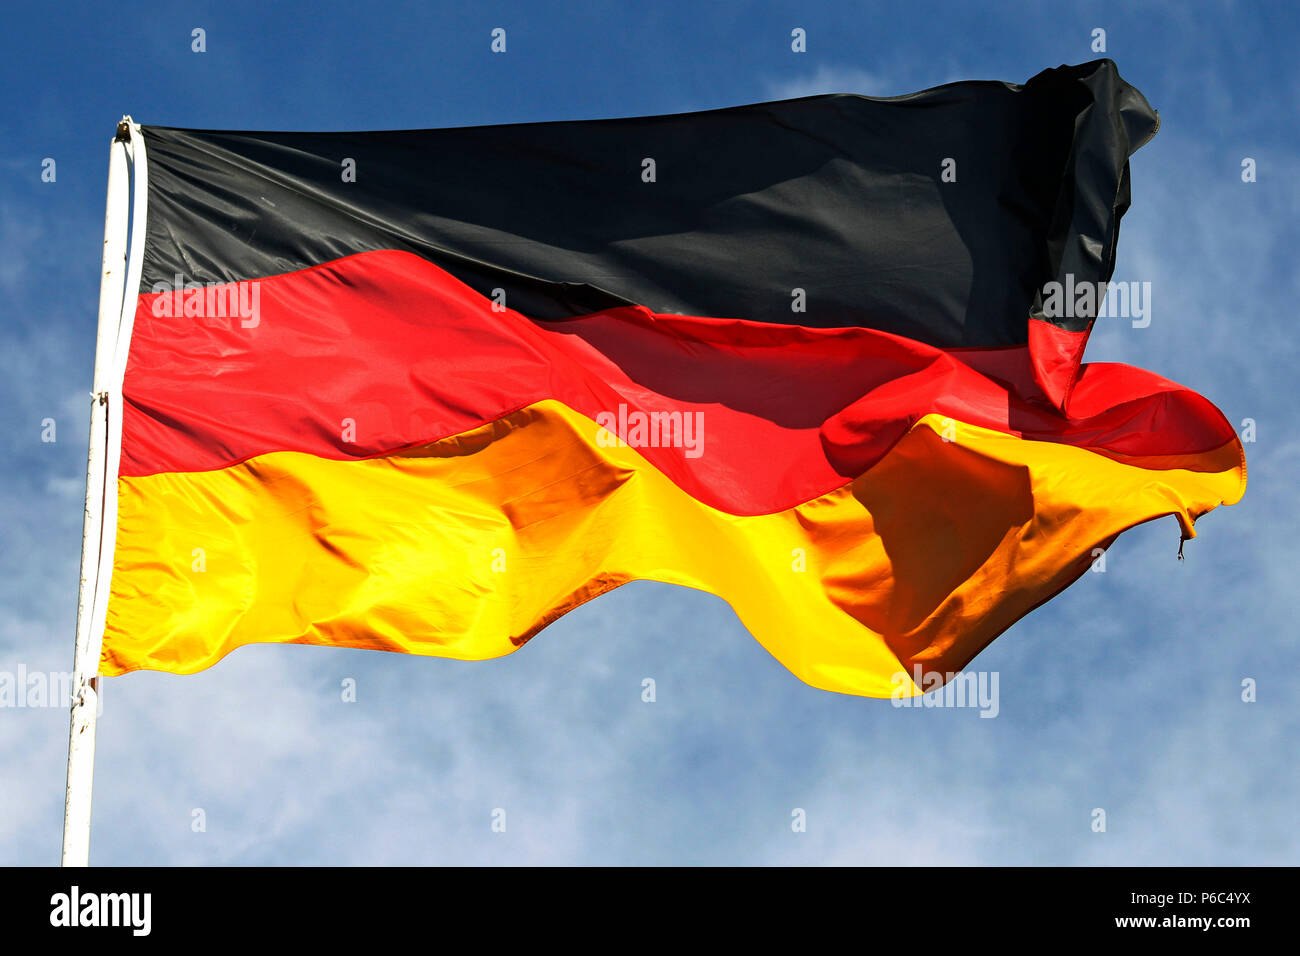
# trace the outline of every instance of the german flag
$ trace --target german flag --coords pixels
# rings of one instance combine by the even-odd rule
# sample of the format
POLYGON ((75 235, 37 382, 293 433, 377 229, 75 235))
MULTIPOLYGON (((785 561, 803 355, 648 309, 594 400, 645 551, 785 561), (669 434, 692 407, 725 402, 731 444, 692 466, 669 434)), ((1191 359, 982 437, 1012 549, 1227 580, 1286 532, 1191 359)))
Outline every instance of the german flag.
POLYGON ((1011 623, 1073 582, 1125 528, 1173 514, 1188 538, 1197 517, 1243 494, 1245 463, 1234 429, 1208 400, 1149 371, 1080 361, 1129 201, 1128 157, 1157 130, 1154 110, 1107 60, 1045 71, 1024 84, 966 81, 888 100, 837 94, 661 117, 343 134, 143 129, 149 179, 140 283, 122 371, 112 573, 99 672, 197 672, 251 642, 329 644, 471 660, 509 654, 562 614, 632 579, 656 580, 721 596, 774 657, 812 686, 874 697, 918 692, 911 675, 957 672, 1011 623))

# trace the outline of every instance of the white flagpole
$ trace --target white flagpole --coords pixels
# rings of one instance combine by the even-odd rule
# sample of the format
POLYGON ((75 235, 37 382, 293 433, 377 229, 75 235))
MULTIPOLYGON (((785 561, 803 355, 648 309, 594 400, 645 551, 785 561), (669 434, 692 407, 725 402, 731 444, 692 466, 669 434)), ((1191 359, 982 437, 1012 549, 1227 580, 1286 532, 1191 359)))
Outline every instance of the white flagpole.
POLYGON ((80 579, 78 598, 62 853, 62 866, 88 866, 96 723, 99 707, 98 657, 100 640, 94 632, 96 593, 101 562, 108 453, 108 404, 119 325, 124 309, 131 190, 127 152, 132 130, 129 118, 124 118, 110 147, 110 153, 95 360, 94 365, 80 579))

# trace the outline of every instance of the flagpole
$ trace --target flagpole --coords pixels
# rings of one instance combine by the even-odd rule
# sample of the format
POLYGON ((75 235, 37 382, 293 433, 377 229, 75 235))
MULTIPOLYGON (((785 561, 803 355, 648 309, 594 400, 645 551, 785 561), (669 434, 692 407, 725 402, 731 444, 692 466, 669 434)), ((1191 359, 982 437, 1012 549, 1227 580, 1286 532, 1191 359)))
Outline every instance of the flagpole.
POLYGON ((124 118, 110 147, 109 166, 91 408, 73 674, 62 852, 62 866, 88 866, 96 726, 99 707, 98 653, 100 641, 95 631, 95 599, 101 563, 106 482, 108 464, 109 396, 119 324, 122 318, 127 266, 127 247, 131 189, 127 154, 131 131, 130 118, 124 118))

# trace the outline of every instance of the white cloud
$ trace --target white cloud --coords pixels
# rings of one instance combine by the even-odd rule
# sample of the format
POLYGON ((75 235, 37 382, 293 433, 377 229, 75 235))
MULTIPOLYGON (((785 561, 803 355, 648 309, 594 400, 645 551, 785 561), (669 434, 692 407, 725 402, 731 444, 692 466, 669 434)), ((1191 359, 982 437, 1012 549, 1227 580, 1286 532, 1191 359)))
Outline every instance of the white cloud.
POLYGON ((766 94, 772 99, 789 99, 821 94, 838 93, 853 93, 870 96, 889 96, 909 91, 891 90, 886 80, 877 75, 855 68, 820 65, 810 73, 791 78, 768 81, 766 94))

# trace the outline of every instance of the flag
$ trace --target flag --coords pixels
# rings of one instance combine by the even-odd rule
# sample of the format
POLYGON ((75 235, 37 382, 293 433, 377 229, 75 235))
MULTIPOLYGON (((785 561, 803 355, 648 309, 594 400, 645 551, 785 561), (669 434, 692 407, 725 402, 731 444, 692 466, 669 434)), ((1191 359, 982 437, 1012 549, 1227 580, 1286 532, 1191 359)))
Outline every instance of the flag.
POLYGON ((1242 496, 1246 466, 1235 430, 1207 399, 1159 375, 1122 365, 1082 363, 1087 334, 1109 298, 1120 219, 1130 204, 1129 156, 1156 132, 1156 113, 1108 60, 1044 71, 1024 84, 964 81, 889 100, 837 94, 666 116, 408 131, 300 134, 143 127, 149 173, 141 271, 121 386, 112 569, 99 672, 110 676, 142 668, 192 674, 253 641, 329 645, 468 659, 503 656, 582 603, 633 579, 666 582, 717 594, 773 656, 809 685, 878 698, 918 692, 914 674, 953 674, 1016 620, 1078 579, 1124 529, 1171 514, 1189 538, 1200 515, 1242 496))

